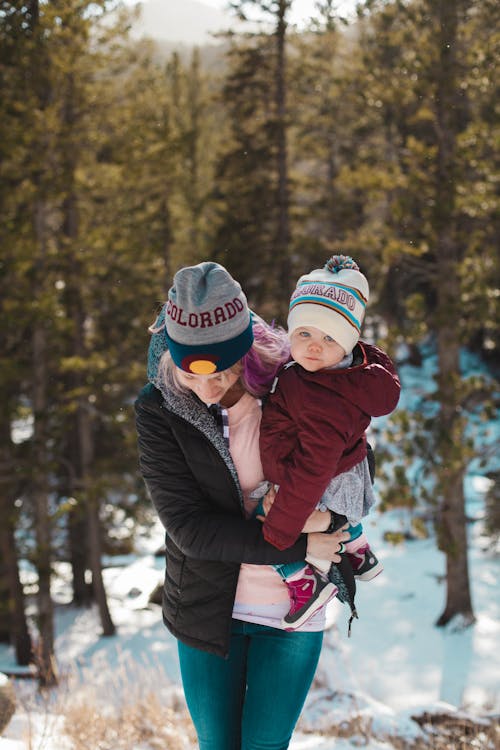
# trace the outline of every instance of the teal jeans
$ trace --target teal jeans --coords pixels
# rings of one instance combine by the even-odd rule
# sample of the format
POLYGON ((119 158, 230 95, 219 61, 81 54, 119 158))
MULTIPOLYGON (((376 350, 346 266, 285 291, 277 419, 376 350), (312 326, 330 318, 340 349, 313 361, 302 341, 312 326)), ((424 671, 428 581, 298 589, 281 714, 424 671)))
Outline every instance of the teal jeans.
POLYGON ((197 733, 200 750, 286 750, 308 693, 319 660, 323 636, 323 632, 289 632, 260 625, 233 620, 229 655, 227 659, 178 643, 180 665, 185 698, 197 733))

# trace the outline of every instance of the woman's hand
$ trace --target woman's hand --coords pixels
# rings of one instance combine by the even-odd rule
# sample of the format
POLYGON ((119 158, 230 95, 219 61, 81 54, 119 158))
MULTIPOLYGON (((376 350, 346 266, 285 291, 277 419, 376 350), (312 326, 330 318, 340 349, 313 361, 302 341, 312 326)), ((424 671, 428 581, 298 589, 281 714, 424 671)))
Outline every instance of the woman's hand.
POLYGON ((347 524, 337 531, 331 534, 319 533, 309 533, 307 544, 307 556, 311 556, 316 558, 328 560, 338 563, 341 559, 339 552, 342 548, 342 543, 349 541, 350 537, 349 532, 345 531, 347 524))

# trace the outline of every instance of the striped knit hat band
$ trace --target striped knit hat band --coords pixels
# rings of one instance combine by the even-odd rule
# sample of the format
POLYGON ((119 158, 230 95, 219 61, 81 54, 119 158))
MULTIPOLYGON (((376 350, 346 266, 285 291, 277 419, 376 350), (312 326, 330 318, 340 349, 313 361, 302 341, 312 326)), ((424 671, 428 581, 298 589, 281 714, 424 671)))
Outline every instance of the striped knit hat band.
POLYGON ((337 255, 331 257, 323 269, 318 269, 300 278, 290 301, 288 324, 289 334, 298 327, 309 326, 317 328, 333 338, 344 350, 347 354, 351 352, 359 338, 369 294, 368 282, 354 261, 347 256, 337 255))

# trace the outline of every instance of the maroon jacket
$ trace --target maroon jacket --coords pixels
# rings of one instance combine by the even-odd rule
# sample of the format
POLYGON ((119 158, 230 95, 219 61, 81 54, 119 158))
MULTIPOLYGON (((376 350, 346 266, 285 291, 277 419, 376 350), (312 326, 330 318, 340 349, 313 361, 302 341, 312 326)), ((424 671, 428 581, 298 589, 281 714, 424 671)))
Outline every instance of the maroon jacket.
POLYGON ((394 410, 398 402, 401 386, 394 365, 388 356, 375 346, 361 342, 355 347, 353 364, 349 368, 311 373, 296 364, 281 371, 276 391, 270 395, 263 411, 260 435, 260 450, 264 473, 267 479, 280 486, 273 505, 263 525, 265 539, 280 549, 285 549, 296 541, 308 517, 322 496, 331 478, 350 469, 366 457, 365 432, 372 418, 388 414, 394 410))

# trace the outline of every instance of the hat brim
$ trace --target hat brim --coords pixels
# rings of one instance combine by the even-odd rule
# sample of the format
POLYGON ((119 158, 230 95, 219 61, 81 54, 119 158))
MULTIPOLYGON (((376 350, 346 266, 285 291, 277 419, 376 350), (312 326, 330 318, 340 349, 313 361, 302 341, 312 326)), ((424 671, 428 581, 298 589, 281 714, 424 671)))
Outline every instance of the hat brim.
POLYGON ((165 334, 171 356, 176 366, 184 371, 196 374, 210 374, 216 372, 221 372, 230 368, 246 354, 252 345, 254 339, 251 319, 246 329, 239 335, 226 341, 209 344, 202 346, 198 344, 191 346, 182 344, 171 338, 165 329, 165 334))

